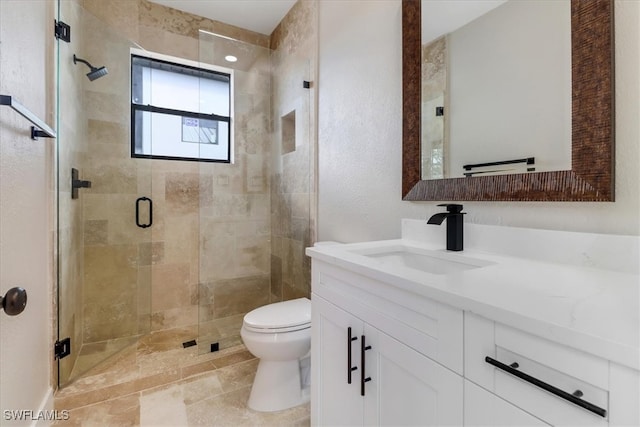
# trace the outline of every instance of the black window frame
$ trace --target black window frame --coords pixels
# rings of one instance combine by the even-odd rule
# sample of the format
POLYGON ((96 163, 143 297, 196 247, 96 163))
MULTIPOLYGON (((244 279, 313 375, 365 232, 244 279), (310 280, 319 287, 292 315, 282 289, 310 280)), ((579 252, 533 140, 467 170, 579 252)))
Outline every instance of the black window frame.
POLYGON ((130 88, 131 94, 130 98, 131 108, 130 112, 131 116, 131 142, 130 146, 131 158, 189 161, 232 164, 232 117, 233 75, 225 72, 192 66, 133 53, 131 53, 131 60, 130 64, 131 78, 130 88), (134 58, 150 61, 150 65, 158 69, 169 68, 177 69, 185 74, 198 75, 218 75, 229 79, 229 116, 225 116, 159 107, 134 103, 134 71, 134 58), (142 141, 142 115, 137 115, 136 111, 166 114, 175 116, 226 122, 228 126, 227 145, 227 159, 214 159, 173 156, 165 156, 149 154, 136 154, 136 141, 142 141))

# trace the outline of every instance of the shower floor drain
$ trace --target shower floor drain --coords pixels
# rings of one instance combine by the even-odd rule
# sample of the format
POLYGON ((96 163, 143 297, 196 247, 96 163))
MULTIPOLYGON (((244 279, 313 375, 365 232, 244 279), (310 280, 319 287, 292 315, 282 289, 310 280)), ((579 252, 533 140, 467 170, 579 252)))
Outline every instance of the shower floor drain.
POLYGON ((196 340, 191 340, 186 342, 185 342, 181 345, 183 345, 183 348, 186 348, 197 345, 196 340))

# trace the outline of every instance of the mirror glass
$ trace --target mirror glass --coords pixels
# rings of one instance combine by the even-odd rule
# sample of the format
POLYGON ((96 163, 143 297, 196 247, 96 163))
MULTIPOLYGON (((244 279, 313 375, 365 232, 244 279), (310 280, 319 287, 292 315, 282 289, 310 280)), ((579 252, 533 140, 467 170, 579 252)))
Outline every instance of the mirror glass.
POLYGON ((526 0, 445 1, 437 0, 422 0, 421 66, 421 176, 422 180, 488 175, 571 170, 571 13, 570 0, 546 1, 526 0))
MULTIPOLYGON (((541 45, 529 44, 523 22, 511 33, 501 33, 491 26, 491 44, 475 52, 479 62, 470 62, 460 69, 447 71, 447 75, 470 75, 476 82, 469 85, 471 92, 458 91, 456 82, 446 82, 441 96, 435 96, 431 107, 443 107, 441 174, 440 179, 423 179, 422 100, 423 73, 433 73, 422 61, 422 0, 402 0, 402 89, 403 143, 402 170, 402 198, 408 201, 615 201, 614 166, 615 162, 614 129, 614 0, 570 0, 570 56, 543 60, 537 54, 545 54, 565 44, 567 35, 562 31, 549 38, 547 33, 549 26, 531 12, 527 14, 531 21, 528 26, 545 30, 534 38, 545 40, 541 45), (498 174, 477 173, 469 175, 447 174, 447 166, 456 155, 453 149, 459 153, 476 152, 482 155, 481 159, 471 158, 467 161, 495 164, 484 169, 522 166, 507 154, 534 158, 536 171, 502 171, 498 174), (570 132, 570 149, 561 144, 563 153, 570 151, 570 167, 557 161, 567 154, 549 154, 544 151, 533 151, 565 139, 570 132), (530 93, 546 91, 548 86, 557 84, 553 77, 569 82, 570 90, 556 88, 543 97, 543 101, 525 98, 522 89, 530 93), (476 123, 448 124, 457 117, 457 109, 465 109, 474 103, 481 106, 468 115, 476 123), (542 62, 563 62, 570 61, 570 80, 564 71, 550 71, 542 68, 542 62), (497 53, 506 50, 509 54, 505 64, 492 71, 485 71, 486 64, 499 61, 497 53), (526 66, 517 80, 515 70, 527 63, 527 58, 515 58, 516 51, 523 51, 536 58, 526 66), (472 141, 471 147, 456 148, 458 134, 472 141), (505 152, 526 138, 533 141, 520 151, 505 152), (498 80, 503 86, 499 89, 491 89, 488 80, 498 80), (503 144, 497 149, 487 148, 492 139, 503 144), (570 115, 567 109, 565 95, 570 92, 570 115), (550 137, 549 128, 559 128, 561 132, 550 137), (486 129, 493 131, 489 136, 482 136, 480 131, 486 129), (481 114, 496 121, 478 120, 481 114), (515 134, 507 134, 504 129, 515 129, 515 134), (471 102, 456 101, 459 96, 471 102), (524 109, 532 104, 538 108, 524 109)), ((484 3, 485 0, 451 1, 446 3, 484 3)), ((567 13, 558 11, 542 13, 546 18, 567 13)), ((506 26, 517 18, 510 17, 499 20, 506 26)), ((483 15, 502 12, 499 5, 483 15)), ((536 3, 559 3, 565 0, 541 1, 536 3)), ((441 62, 457 53, 441 55, 441 62)), ((518 0, 504 4, 525 3, 530 0, 518 0)), ((432 5, 439 0, 429 0, 426 4, 432 5)))

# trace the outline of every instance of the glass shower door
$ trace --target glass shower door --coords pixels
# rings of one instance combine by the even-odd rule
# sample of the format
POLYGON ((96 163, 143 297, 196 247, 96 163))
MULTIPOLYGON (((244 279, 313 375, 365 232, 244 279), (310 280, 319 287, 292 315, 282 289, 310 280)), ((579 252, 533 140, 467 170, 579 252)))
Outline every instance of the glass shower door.
POLYGON ((131 348, 139 336, 150 331, 151 307, 151 264, 157 255, 151 227, 138 227, 149 222, 149 203, 139 198, 151 195, 151 163, 132 159, 130 153, 130 117, 129 60, 132 43, 84 10, 77 1, 59 1, 58 20, 72 26, 71 42, 58 41, 58 125, 59 133, 57 150, 58 224, 58 341, 70 340, 70 355, 59 359, 59 386, 65 386, 123 349, 131 348), (95 73, 104 66, 108 73, 95 73))
POLYGON ((252 309, 270 302, 270 274, 271 266, 270 249, 270 187, 269 164, 271 141, 271 52, 268 48, 201 31, 199 36, 200 60, 202 65, 221 67, 232 75, 232 140, 233 158, 231 163, 199 163, 199 176, 201 189, 199 217, 200 225, 199 241, 198 314, 198 342, 200 354, 241 344, 240 331, 244 314, 252 309))
POLYGON ((208 189, 201 197, 200 221, 199 314, 199 351, 203 353, 241 344, 240 332, 244 315, 255 308, 274 302, 310 296, 310 262, 303 251, 312 244, 311 213, 314 138, 311 61, 309 57, 281 52, 202 31, 200 35, 200 59, 202 63, 231 68, 233 76, 233 134, 234 158, 231 164, 200 164, 201 187, 208 189))

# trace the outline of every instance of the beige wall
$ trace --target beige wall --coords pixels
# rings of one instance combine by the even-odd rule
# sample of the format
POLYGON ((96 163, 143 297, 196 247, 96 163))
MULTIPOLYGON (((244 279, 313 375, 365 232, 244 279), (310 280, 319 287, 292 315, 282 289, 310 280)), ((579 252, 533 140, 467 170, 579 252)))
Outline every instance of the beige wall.
MULTIPOLYGON (((401 55, 401 24, 400 1, 368 1, 364 2, 320 2, 319 59, 319 240, 362 241, 400 237, 400 218, 427 218, 432 214, 440 211, 435 202, 414 203, 401 201, 402 112, 401 55)), ((633 1, 615 1, 616 81, 616 203, 464 202, 467 221, 485 224, 617 234, 640 235, 640 170, 637 166, 640 159, 640 77, 640 3, 633 1)))
MULTIPOLYGON (((51 409, 51 364, 52 354, 53 248, 54 206, 52 198, 53 182, 52 178, 55 140, 43 138, 36 141, 30 139, 30 123, 8 107, 2 106, 0 112, 0 293, 4 297, 5 291, 14 286, 23 286, 28 292, 28 303, 23 314, 11 317, 0 311, 0 410, 32 410, 51 409)), ((54 9, 51 1, 6 1, 0 1, 0 94, 12 96, 54 129, 53 75, 53 47, 52 26, 54 9)), ((30 425, 31 421, 14 422, 6 419, 3 411, 1 425, 30 425)))

